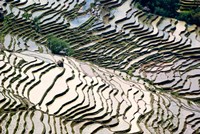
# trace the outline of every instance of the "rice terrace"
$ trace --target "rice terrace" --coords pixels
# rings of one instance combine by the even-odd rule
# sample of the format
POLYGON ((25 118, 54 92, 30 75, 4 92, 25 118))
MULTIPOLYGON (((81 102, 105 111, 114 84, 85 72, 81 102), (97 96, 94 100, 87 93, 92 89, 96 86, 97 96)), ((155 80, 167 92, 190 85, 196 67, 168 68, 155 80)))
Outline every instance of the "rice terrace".
POLYGON ((0 0, 0 134, 200 134, 200 0, 0 0))

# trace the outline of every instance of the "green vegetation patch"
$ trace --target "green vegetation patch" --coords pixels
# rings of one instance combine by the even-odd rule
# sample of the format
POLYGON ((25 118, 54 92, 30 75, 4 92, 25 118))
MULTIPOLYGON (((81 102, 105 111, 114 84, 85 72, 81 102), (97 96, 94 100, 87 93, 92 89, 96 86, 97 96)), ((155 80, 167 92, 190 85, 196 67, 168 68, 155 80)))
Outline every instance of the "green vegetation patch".
POLYGON ((136 7, 142 10, 156 14, 162 16, 168 17, 175 18, 179 20, 185 21, 190 24, 198 24, 196 25, 200 26, 200 7, 192 8, 191 9, 187 11, 177 12, 179 8, 180 2, 179 4, 179 0, 137 0, 136 7))
POLYGON ((53 52, 51 53, 58 54, 64 54, 68 56, 72 56, 74 53, 73 49, 71 47, 70 49, 70 44, 67 42, 58 38, 53 36, 49 36, 47 40, 47 44, 48 48, 53 52))
POLYGON ((178 14, 177 11, 179 7, 179 0, 138 0, 139 4, 137 5, 141 4, 142 5, 138 7, 145 7, 142 9, 147 10, 155 14, 168 17, 174 17, 178 14))
POLYGON ((31 14, 30 14, 27 12, 25 12, 22 16, 24 19, 29 20, 30 20, 31 14))

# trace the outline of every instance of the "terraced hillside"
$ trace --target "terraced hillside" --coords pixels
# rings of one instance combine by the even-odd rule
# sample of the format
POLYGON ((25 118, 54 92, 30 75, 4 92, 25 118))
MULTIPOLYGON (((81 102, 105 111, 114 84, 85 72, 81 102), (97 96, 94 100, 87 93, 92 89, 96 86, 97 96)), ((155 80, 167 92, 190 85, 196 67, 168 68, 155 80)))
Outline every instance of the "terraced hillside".
POLYGON ((64 133, 86 134, 95 133, 103 134, 116 133, 186 133, 200 133, 200 107, 199 103, 200 93, 200 63, 199 59, 200 41, 200 28, 195 25, 189 25, 185 22, 170 18, 166 18, 144 12, 136 8, 134 0, 32 0, 4 1, 0 1, 4 15, 4 21, 0 22, 0 43, 1 41, 0 63, 0 133, 36 133, 64 133), (54 55, 47 46, 47 39, 52 35, 68 43, 74 51, 73 58, 62 55, 54 55), (61 61, 63 63, 62 67, 57 64, 61 61))
POLYGON ((158 91, 153 92, 143 85, 135 82, 123 80, 123 76, 127 74, 121 74, 112 70, 103 69, 91 64, 78 61, 74 59, 65 57, 53 56, 46 54, 41 54, 33 52, 13 53, 4 51, 1 55, 1 104, 1 133, 18 133, 22 132, 27 133, 82 133, 86 134, 91 133, 134 133, 138 132, 151 133, 168 133, 173 132, 179 133, 191 131, 195 133, 199 132, 199 124, 198 119, 200 115, 200 107, 194 103, 181 99, 172 96, 158 91), (64 67, 57 67, 53 60, 59 60, 64 59, 64 67))
POLYGON ((181 7, 179 8, 182 10, 190 10, 192 8, 196 8, 200 6, 200 1, 198 0, 180 0, 181 7))

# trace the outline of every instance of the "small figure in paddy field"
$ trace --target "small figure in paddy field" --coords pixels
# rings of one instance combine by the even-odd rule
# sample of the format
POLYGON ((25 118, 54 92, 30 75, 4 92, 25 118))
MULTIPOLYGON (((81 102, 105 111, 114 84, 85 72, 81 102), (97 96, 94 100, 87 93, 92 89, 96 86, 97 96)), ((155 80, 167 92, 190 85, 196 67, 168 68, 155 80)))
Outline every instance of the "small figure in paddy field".
POLYGON ((60 67, 64 67, 64 59, 62 57, 62 60, 57 61, 57 65, 60 67))

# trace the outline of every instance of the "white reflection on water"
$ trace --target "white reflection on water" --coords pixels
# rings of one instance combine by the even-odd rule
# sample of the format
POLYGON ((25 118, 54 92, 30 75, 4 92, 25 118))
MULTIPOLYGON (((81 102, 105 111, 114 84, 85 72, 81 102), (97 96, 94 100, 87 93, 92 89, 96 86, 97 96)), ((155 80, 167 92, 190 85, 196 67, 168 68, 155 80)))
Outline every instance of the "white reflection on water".
POLYGON ((79 26, 84 23, 90 18, 90 14, 85 14, 87 15, 83 15, 78 17, 71 21, 70 22, 71 27, 70 28, 78 27, 79 26))
POLYGON ((94 0, 86 0, 86 4, 81 8, 82 13, 83 12, 89 9, 91 4, 94 3, 94 0))

